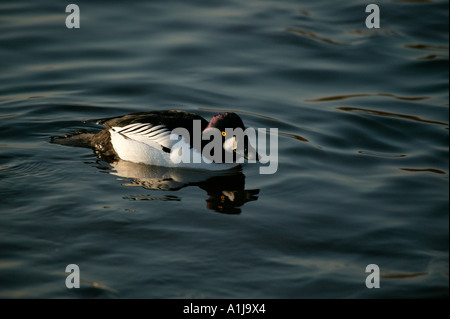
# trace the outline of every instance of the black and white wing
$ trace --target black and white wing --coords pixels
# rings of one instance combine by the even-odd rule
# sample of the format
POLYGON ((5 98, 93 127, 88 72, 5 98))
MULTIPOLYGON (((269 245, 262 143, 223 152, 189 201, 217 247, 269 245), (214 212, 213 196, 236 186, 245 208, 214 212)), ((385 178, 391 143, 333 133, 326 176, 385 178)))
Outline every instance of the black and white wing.
POLYGON ((121 127, 114 126, 110 129, 126 138, 146 144, 155 148, 163 148, 161 149, 169 154, 172 147, 180 140, 181 136, 178 136, 170 136, 174 134, 164 125, 154 125, 150 123, 134 123, 121 127))

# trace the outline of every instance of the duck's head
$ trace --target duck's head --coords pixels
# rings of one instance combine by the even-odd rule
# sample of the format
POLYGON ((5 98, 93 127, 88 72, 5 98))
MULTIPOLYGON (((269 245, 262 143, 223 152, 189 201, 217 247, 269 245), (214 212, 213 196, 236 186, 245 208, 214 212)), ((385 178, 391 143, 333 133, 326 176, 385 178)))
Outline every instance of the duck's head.
POLYGON ((222 136, 222 144, 224 152, 229 152, 233 153, 233 159, 235 160, 240 157, 243 157, 247 160, 254 160, 258 161, 260 157, 259 156, 254 148, 251 144, 247 135, 243 134, 238 134, 230 136, 227 136, 227 129, 235 130, 239 128, 245 131, 245 127, 243 121, 236 113, 230 112, 215 114, 211 119, 209 123, 203 132, 207 131, 209 129, 214 128, 220 131, 222 136), (242 137, 244 139, 243 144, 243 150, 241 145, 242 141, 238 140, 242 137))

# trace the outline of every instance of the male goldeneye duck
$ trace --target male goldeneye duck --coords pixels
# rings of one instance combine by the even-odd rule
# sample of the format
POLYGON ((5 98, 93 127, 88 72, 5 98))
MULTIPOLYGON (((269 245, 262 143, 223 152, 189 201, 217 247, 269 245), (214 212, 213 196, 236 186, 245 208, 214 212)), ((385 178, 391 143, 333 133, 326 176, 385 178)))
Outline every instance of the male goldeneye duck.
POLYGON ((106 128, 96 134, 87 133, 70 136, 65 140, 54 137, 53 142, 74 146, 91 147, 99 154, 110 159, 120 159, 136 163, 170 167, 181 167, 214 170, 230 169, 239 165, 237 162, 239 157, 248 158, 249 154, 254 156, 249 158, 258 161, 259 157, 245 135, 244 152, 238 152, 236 138, 226 137, 225 129, 245 129, 243 122, 237 114, 230 112, 222 113, 214 115, 209 122, 202 117, 193 113, 171 110, 173 111, 158 111, 133 113, 124 116, 90 121, 100 123, 106 128), (217 129, 221 132, 222 160, 217 161, 217 157, 213 157, 213 153, 203 152, 204 147, 212 140, 205 137, 211 137, 210 132, 211 128, 217 129), (184 150, 188 150, 190 154, 183 154, 184 158, 188 157, 189 161, 181 161, 177 157, 180 153, 179 149, 173 152, 173 148, 181 146, 185 146, 184 150), (187 140, 182 136, 175 134, 176 129, 185 129, 191 138, 187 140), (195 141, 196 128, 203 139, 195 141), (225 157, 231 154, 233 161, 225 161, 225 157))

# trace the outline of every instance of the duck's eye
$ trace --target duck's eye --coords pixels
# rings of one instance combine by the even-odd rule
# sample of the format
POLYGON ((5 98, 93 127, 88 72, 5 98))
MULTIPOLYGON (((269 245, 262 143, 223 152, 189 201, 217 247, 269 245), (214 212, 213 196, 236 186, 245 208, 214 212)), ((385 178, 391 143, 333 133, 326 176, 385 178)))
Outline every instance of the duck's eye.
POLYGON ((225 137, 226 136, 226 132, 224 131, 223 130, 221 134, 223 134, 221 135, 225 137))

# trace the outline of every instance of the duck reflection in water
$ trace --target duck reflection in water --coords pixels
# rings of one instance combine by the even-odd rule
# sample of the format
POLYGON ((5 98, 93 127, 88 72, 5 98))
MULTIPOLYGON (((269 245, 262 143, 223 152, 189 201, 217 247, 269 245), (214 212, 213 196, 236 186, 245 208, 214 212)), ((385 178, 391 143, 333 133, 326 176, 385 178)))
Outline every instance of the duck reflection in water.
MULTIPOLYGON (((245 190, 245 176, 240 167, 230 170, 215 172, 154 166, 139 164, 121 160, 108 163, 112 166, 108 169, 108 173, 131 180, 123 186, 142 187, 149 190, 176 191, 189 186, 196 186, 202 189, 207 193, 206 206, 209 209, 216 212, 228 214, 237 214, 241 213, 241 208, 246 202, 258 200, 259 189, 245 190)), ((172 199, 177 197, 167 197, 172 199)))

